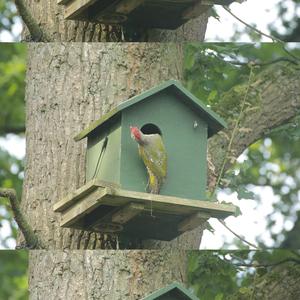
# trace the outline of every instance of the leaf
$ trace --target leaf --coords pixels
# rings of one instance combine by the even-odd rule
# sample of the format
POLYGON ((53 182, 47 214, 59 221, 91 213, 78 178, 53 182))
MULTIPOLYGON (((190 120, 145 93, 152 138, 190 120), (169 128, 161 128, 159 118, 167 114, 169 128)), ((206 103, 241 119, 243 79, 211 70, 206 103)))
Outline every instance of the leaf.
POLYGON ((222 300, 224 297, 223 293, 220 293, 216 295, 215 300, 222 300))
POLYGON ((242 215, 242 213, 239 207, 237 206, 236 205, 236 210, 234 216, 237 217, 241 215, 242 215))
POLYGON ((245 287, 241 287, 239 290, 240 293, 244 295, 250 294, 251 292, 251 288, 245 287))
POLYGON ((237 193, 238 199, 240 200, 245 199, 249 199, 254 200, 255 198, 255 194, 251 191, 247 190, 244 186, 239 186, 236 191, 237 193))

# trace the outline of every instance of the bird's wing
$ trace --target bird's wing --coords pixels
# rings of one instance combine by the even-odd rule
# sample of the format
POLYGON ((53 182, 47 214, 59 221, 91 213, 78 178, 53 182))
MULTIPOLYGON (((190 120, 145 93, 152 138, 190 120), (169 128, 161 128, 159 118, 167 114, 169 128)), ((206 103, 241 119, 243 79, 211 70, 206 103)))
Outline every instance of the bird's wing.
POLYGON ((167 155, 165 147, 162 140, 161 136, 157 134, 153 134, 148 136, 148 143, 145 145, 140 147, 140 154, 145 164, 151 171, 154 175, 162 179, 166 178, 167 172, 167 155))

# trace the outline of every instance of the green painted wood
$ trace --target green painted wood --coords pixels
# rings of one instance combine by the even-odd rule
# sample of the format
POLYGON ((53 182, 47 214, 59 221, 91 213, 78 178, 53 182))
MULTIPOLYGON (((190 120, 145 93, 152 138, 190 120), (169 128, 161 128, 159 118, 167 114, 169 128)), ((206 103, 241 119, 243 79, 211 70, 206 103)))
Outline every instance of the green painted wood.
POLYGON ((189 105, 207 122, 208 126, 208 137, 209 137, 221 130, 227 126, 225 121, 219 116, 210 109, 196 97, 192 94, 186 89, 177 81, 173 80, 170 80, 165 82, 123 102, 110 112, 94 122, 91 125, 76 136, 75 139, 77 141, 87 136, 98 127, 105 127, 106 123, 125 109, 138 103, 148 101, 150 96, 162 91, 165 90, 171 93, 178 95, 178 101, 181 101, 189 105))
POLYGON ((77 135, 74 138, 75 141, 78 141, 82 139, 88 135, 98 127, 101 125, 101 127, 103 127, 111 120, 117 119, 118 108, 115 108, 108 113, 104 115, 99 119, 90 124, 89 127, 86 128, 77 135))
POLYGON ((158 290, 146 297, 141 300, 199 300, 199 298, 192 293, 187 289, 180 284, 176 282, 173 283, 165 287, 158 290))
POLYGON ((207 135, 207 125, 191 107, 180 101, 178 101, 177 96, 170 94, 169 91, 163 90, 152 95, 148 101, 143 102, 139 101, 123 110, 122 119, 122 132, 121 175, 120 182, 123 189, 145 192, 148 178, 146 170, 138 154, 137 143, 130 136, 129 126, 138 126, 139 128, 148 123, 154 124, 160 128, 168 156, 168 171, 167 178, 161 189, 160 194, 193 199, 205 199, 206 181, 206 157, 207 135), (193 127, 197 122, 197 128, 193 127))
POLYGON ((96 130, 89 136, 87 149, 86 160, 86 180, 87 182, 95 178, 101 180, 107 181, 112 183, 119 184, 120 180, 120 153, 121 135, 120 118, 113 123, 107 127, 105 131, 96 130), (99 161, 99 158, 103 145, 106 135, 108 139, 107 145, 99 161), (96 172, 97 162, 98 164, 98 171, 96 172))
POLYGON ((145 167, 138 154, 137 144, 130 136, 130 126, 136 126, 140 128, 144 125, 149 123, 159 126, 168 155, 168 171, 167 178, 161 189, 160 194, 192 199, 205 199, 207 168, 207 138, 223 128, 226 124, 221 118, 204 105, 201 101, 191 94, 176 81, 170 80, 122 103, 110 112, 102 117, 76 136, 75 141, 88 136, 88 146, 86 158, 86 182, 95 178, 121 185, 123 189, 142 192, 146 191, 148 177, 145 167), (106 137, 108 137, 108 145, 99 164, 99 169, 95 175, 97 163, 106 137))

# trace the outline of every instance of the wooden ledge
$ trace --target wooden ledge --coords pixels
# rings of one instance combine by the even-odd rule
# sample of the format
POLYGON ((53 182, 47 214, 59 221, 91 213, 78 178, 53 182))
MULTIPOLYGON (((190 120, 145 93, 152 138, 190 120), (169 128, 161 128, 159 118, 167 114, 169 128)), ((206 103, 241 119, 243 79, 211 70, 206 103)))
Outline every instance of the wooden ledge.
POLYGON ((119 232, 131 236, 143 238, 151 238, 165 240, 169 240, 174 238, 185 231, 191 230, 200 225, 212 217, 223 219, 231 215, 235 215, 236 207, 230 204, 222 204, 214 202, 187 199, 170 196, 160 195, 124 190, 117 185, 97 180, 92 180, 54 205, 54 211, 61 213, 61 226, 75 228, 92 231, 109 232, 119 232))

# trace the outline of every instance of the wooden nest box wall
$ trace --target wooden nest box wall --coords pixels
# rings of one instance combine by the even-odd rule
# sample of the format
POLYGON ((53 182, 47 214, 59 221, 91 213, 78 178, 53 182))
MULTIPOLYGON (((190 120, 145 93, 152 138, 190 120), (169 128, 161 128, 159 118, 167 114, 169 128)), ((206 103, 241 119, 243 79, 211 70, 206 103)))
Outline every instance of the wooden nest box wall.
POLYGON ((177 81, 168 81, 124 102, 85 129, 75 137, 76 142, 87 137, 86 170, 86 185, 55 204, 54 210, 62 213, 62 226, 101 232, 118 232, 128 236, 143 238, 151 238, 161 240, 171 240, 183 232, 194 228, 211 217, 223 218, 235 213, 235 206, 206 201, 207 155, 207 139, 226 126, 224 121, 184 88, 177 81), (158 133, 162 136, 168 156, 168 166, 167 177, 158 195, 146 193, 148 177, 144 164, 139 156, 137 144, 131 137, 130 126, 137 126, 145 133, 158 133))
POLYGON ((235 0, 149 0, 58 0, 58 4, 62 4, 65 5, 65 18, 67 19, 88 21, 109 24, 117 24, 128 25, 146 28, 175 29, 187 21, 198 16, 214 4, 223 5, 228 5, 235 0))
POLYGON ((171 284, 154 292, 148 296, 142 299, 143 300, 199 300, 199 298, 190 291, 177 282, 175 282, 171 284))

